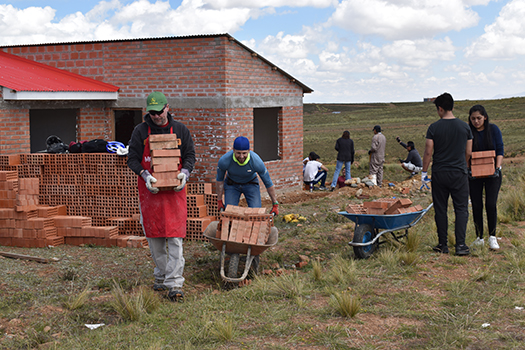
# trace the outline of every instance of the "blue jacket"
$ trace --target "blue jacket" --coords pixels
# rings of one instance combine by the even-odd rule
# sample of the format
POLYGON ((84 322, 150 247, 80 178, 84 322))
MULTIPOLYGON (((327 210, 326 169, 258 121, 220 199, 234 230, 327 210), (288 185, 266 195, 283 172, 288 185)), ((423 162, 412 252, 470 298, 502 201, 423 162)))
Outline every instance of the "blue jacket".
POLYGON ((220 158, 218 164, 216 181, 224 181, 226 174, 226 172, 229 179, 236 183, 243 184, 251 182, 258 182, 257 175, 258 174, 267 189, 273 186, 271 179, 262 159, 254 152, 250 150, 250 159, 246 165, 241 166, 233 160, 233 149, 220 158))

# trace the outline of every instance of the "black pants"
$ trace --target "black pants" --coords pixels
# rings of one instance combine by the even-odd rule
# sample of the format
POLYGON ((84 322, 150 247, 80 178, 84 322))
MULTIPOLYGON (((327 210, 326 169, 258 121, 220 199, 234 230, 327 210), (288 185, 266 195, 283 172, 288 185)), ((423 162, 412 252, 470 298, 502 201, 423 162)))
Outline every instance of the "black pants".
POLYGON ((432 196, 434 207, 439 244, 447 245, 448 237, 448 216, 447 214, 449 197, 452 197, 455 214, 455 231, 456 247, 465 244, 466 228, 468 220, 468 206, 469 190, 468 175, 458 171, 450 172, 432 172, 432 196))
POLYGON ((481 178, 469 180, 470 195, 472 206, 473 218, 477 237, 483 238, 483 190, 485 190, 485 207, 487 215, 488 229, 489 235, 495 236, 496 232, 497 218, 497 200, 502 180, 501 176, 490 178, 481 178))

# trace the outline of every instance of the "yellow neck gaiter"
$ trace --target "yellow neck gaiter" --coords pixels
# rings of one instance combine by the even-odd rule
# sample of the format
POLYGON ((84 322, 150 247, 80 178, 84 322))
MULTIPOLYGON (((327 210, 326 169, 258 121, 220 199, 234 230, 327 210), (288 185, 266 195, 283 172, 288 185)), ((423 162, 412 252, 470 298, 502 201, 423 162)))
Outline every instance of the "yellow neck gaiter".
POLYGON ((248 156, 247 156, 245 161, 242 163, 239 162, 236 158, 234 152, 233 154, 233 159, 238 165, 243 166, 247 164, 249 162, 250 158, 250 153, 248 153, 248 156))

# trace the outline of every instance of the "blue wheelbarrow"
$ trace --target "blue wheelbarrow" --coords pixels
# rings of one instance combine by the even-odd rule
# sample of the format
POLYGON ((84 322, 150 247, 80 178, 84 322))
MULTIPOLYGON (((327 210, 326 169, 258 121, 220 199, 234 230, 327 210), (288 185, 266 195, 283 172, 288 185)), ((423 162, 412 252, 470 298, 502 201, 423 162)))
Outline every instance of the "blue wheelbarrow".
POLYGON ((408 235, 408 229, 417 224, 433 205, 432 202, 427 208, 416 212, 391 215, 355 214, 351 214, 345 211, 337 213, 355 222, 356 226, 354 232, 353 241, 348 243, 353 247, 354 253, 357 258, 364 259, 369 258, 382 242, 379 242, 380 237, 386 233, 391 233, 393 237, 396 241, 408 235), (404 234, 396 234, 397 231, 404 231, 404 234))

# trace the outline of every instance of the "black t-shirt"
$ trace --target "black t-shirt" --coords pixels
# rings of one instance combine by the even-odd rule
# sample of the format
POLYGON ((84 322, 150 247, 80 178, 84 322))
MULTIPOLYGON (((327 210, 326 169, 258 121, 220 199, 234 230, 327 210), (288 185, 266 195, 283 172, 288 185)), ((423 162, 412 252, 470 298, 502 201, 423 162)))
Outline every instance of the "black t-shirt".
POLYGON ((427 131, 426 138, 433 140, 434 144, 433 155, 432 172, 449 171, 460 171, 467 174, 467 165, 465 155, 467 141, 473 138, 470 128, 467 123, 459 119, 455 118, 453 119, 441 119, 430 125, 427 131))

